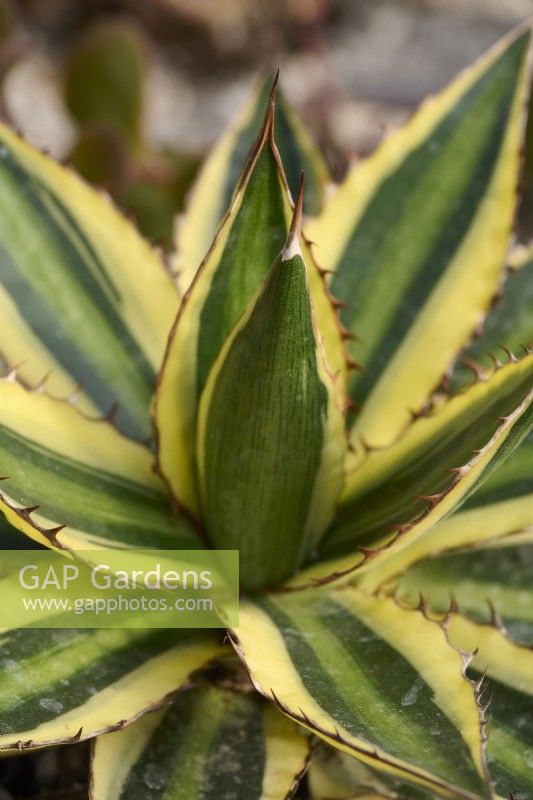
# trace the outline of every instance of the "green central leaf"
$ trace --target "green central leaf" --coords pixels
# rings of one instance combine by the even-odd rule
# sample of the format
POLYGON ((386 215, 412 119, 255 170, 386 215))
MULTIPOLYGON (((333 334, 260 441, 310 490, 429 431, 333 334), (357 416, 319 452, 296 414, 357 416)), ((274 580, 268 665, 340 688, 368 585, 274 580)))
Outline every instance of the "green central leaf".
POLYGON ((295 571, 331 517, 332 505, 341 486, 342 421, 333 401, 329 402, 326 370, 320 362, 305 263, 290 234, 288 245, 274 263, 257 298, 250 306, 224 348, 212 371, 201 401, 198 456, 202 489, 204 518, 211 542, 215 547, 240 549, 242 582, 248 589, 258 589, 285 579, 295 571), (341 446, 325 453, 330 434, 341 446), (314 505, 315 491, 320 497, 320 505, 314 505))

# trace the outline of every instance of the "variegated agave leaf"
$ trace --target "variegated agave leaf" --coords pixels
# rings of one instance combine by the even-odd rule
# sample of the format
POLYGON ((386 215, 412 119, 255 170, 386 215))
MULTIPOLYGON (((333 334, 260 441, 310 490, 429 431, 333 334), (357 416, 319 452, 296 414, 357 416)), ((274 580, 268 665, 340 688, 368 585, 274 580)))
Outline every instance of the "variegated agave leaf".
POLYGON ((489 800, 533 796, 532 407, 531 249, 508 253, 519 174, 519 154, 529 80, 529 28, 512 32, 416 113, 326 199, 327 170, 285 101, 264 85, 206 162, 179 233, 177 263, 184 298, 147 245, 99 195, 2 127, 0 163, 0 349, 11 368, 0 382, 0 509, 5 518, 4 547, 16 536, 75 556, 88 547, 237 548, 241 552, 241 624, 228 632, 228 646, 216 632, 124 630, 5 630, 0 633, 0 749, 7 753, 96 736, 91 773, 91 800, 288 800, 299 788, 314 800, 489 800), (155 452, 141 442, 149 437, 148 405, 154 389, 155 452), (308 189, 292 198, 303 165, 308 189), (115 424, 101 417, 118 402, 115 424), (80 384, 78 402, 62 400, 80 384))

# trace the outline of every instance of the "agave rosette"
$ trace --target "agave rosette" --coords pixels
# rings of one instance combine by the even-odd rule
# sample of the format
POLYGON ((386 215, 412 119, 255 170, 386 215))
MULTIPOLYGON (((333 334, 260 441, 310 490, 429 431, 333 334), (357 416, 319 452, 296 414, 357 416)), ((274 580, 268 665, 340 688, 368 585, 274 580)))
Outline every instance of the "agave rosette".
POLYGON ((312 798, 462 798, 531 797, 533 746, 533 460, 532 249, 511 250, 528 80, 529 28, 505 38, 433 98, 326 196, 327 169, 284 99, 262 86, 203 167, 180 230, 173 274, 108 200, 3 127, 0 131, 0 346, 7 368, 0 386, 0 501, 7 544, 15 529, 40 544, 76 555, 90 548, 147 546, 166 549, 239 548, 243 596, 239 623, 223 644, 220 632, 179 630, 4 630, 0 636, 0 749, 4 754, 95 737, 91 783, 92 800, 214 798, 282 800, 291 796, 312 760, 308 789, 312 798), (302 167, 311 192, 290 199, 302 167))

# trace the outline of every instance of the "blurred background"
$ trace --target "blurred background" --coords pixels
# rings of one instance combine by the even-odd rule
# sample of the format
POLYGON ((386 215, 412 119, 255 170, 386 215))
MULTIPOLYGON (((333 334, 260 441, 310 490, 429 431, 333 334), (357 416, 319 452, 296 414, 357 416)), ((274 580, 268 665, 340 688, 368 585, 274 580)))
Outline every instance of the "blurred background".
MULTIPOLYGON (((273 67, 280 67, 283 90, 303 118, 323 152, 336 179, 340 179, 352 159, 369 154, 390 129, 400 124, 427 94, 437 90, 495 40, 533 12, 533 0, 0 0, 0 116, 19 129, 31 143, 74 165, 87 179, 107 189, 133 217, 146 236, 170 250, 174 218, 183 211, 187 193, 200 163, 224 127, 245 102, 257 78, 273 67)), ((0 762, 0 800, 74 800, 86 798, 88 745, 60 748, 0 762)), ((522 240, 533 236, 533 127, 530 122, 519 232, 522 240)))
MULTIPOLYGON (((173 217, 180 212, 199 163, 225 125, 246 99, 256 77, 273 66, 281 68, 283 88, 317 139, 336 178, 341 177, 350 159, 370 152, 391 126, 397 126, 427 94, 437 89, 505 32, 533 11, 532 0, 245 0, 0 0, 0 113, 32 143, 69 162, 92 181, 107 188, 135 217, 144 233, 167 248, 171 246, 173 217)), ((530 216, 533 205, 529 200, 522 213, 530 216)))

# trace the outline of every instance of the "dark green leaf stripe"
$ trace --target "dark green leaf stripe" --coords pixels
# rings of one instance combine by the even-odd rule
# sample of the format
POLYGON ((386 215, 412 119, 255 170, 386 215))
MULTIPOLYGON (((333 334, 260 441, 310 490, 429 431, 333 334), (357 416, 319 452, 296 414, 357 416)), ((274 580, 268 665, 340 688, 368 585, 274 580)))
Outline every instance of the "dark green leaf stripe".
POLYGON ((365 365, 364 371, 354 373, 351 382, 353 397, 360 404, 364 401, 401 343, 471 228, 479 204, 485 195, 499 155, 519 72, 530 37, 524 34, 503 53, 451 110, 422 145, 416 148, 381 185, 359 221, 338 262, 331 290, 350 306, 342 315, 344 324, 355 329, 362 342, 353 344, 353 355, 365 365))
MULTIPOLYGON (((503 362, 507 358, 503 347, 519 355, 523 347, 530 347, 533 343, 533 315, 531 311, 533 307, 533 255, 520 268, 511 271, 504 284, 502 297, 490 312, 484 324, 483 332, 463 354, 463 358, 476 362, 483 368, 490 368, 493 362, 489 355, 490 353, 503 362)), ((461 358, 451 380, 452 389, 458 389, 472 381, 473 372, 461 358)))
POLYGON ((59 374, 51 378, 52 384, 72 390, 78 385, 83 387, 83 397, 104 413, 118 402, 117 425, 138 439, 149 436, 148 408, 155 382, 156 359, 161 357, 163 342, 151 327, 152 305, 163 284, 167 293, 160 305, 161 319, 169 324, 168 309, 177 307, 177 293, 155 257, 143 242, 136 251, 131 244, 138 242, 131 230, 121 230, 127 224, 95 193, 70 174, 43 158, 6 131, 2 131, 0 157, 0 300, 6 322, 0 346, 8 358, 29 362, 20 372, 24 379, 38 381, 51 369, 59 374), (147 279, 146 274, 131 274, 132 285, 124 288, 114 262, 117 257, 125 262, 119 268, 122 273, 135 266, 134 260, 146 259, 141 271, 153 265, 154 273, 150 279, 153 296, 143 309, 136 294, 139 290, 137 284, 147 279), (84 214, 92 215, 91 226, 100 216, 105 226, 101 238, 116 236, 113 246, 119 253, 105 251, 100 241, 80 217, 74 201, 77 192, 85 199, 84 214), (139 322, 144 318, 145 331, 139 332, 139 322))
POLYGON ((292 724, 256 697, 210 687, 204 687, 181 693, 170 708, 152 718, 145 718, 128 730, 97 740, 94 755, 91 794, 92 800, 215 800, 286 800, 306 760, 307 744, 292 724))
POLYGON ((216 649, 207 634, 191 631, 104 630, 52 629, 43 630, 23 628, 3 632, 0 637, 0 749, 14 749, 85 737, 122 725, 146 709, 157 706, 171 692, 177 689, 190 672, 214 656, 216 649))
POLYGON ((410 568, 398 581, 398 592, 401 597, 411 602, 417 602, 421 592, 430 606, 434 611, 445 612, 449 609, 452 596, 464 612, 473 619, 482 622, 490 622, 492 614, 490 603, 496 609, 511 636, 517 640, 533 645, 533 545, 524 545, 517 547, 496 547, 484 550, 474 549, 468 552, 444 555, 424 561, 410 568))
POLYGON ((533 697, 514 690, 507 686, 491 679, 488 692, 491 696, 489 734, 487 753, 490 770, 498 795, 505 798, 512 796, 517 800, 529 800, 533 795, 533 697))
POLYGON ((391 600, 364 597, 350 588, 331 593, 316 590, 257 598, 256 603, 241 604, 240 625, 234 636, 237 651, 246 664, 257 689, 270 698, 286 713, 334 745, 389 773, 455 797, 476 797, 484 792, 480 719, 473 688, 464 677, 461 656, 449 644, 441 627, 415 612, 400 608, 391 600), (269 660, 263 664, 264 640, 269 642, 269 660))

